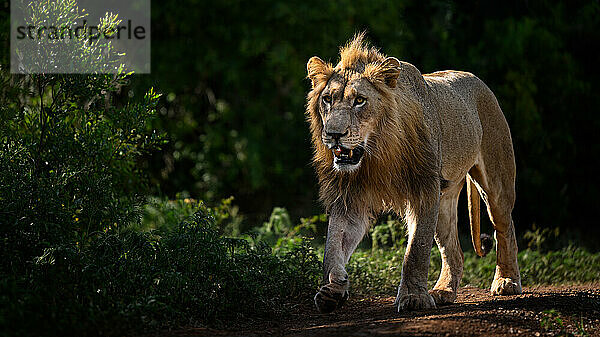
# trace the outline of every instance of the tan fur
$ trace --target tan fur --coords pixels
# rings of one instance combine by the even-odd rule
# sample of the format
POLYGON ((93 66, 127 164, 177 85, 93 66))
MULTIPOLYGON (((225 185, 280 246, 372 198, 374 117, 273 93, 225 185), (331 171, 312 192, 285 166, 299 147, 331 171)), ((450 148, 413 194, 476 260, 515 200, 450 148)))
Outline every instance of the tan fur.
POLYGON ((306 67, 313 86, 307 97, 307 116, 311 129, 315 165, 320 185, 320 197, 330 216, 324 261, 325 283, 314 299, 321 312, 328 312, 340 306, 348 296, 348 276, 344 267, 356 247, 366 232, 373 217, 382 211, 393 211, 404 214, 408 222, 409 241, 402 268, 402 280, 398 290, 397 302, 399 310, 426 308, 453 301, 462 276, 463 260, 456 227, 456 207, 460 191, 468 175, 474 180, 469 182, 471 213, 474 246, 478 254, 482 254, 479 238, 479 196, 477 190, 483 198, 496 231, 497 249, 497 269, 491 291, 495 294, 520 293, 521 289, 516 254, 517 249, 511 214, 514 203, 514 156, 508 126, 493 94, 478 78, 469 73, 449 71, 423 75, 412 65, 384 55, 376 49, 367 45, 361 33, 340 49, 340 60, 335 67, 313 56, 306 67), (428 293, 426 285, 430 250, 434 238, 440 248, 442 259, 442 272, 434 289, 428 293), (366 152, 357 165, 334 166, 333 143, 348 149, 364 148, 366 152), (367 104, 357 104, 356 97, 365 97, 367 104))

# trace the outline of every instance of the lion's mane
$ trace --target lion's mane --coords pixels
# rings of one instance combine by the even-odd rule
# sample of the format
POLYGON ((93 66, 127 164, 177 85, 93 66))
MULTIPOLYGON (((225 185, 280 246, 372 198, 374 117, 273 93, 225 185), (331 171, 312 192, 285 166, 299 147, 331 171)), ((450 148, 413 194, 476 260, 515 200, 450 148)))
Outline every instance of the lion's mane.
POLYGON ((334 205, 339 205, 342 212, 348 211, 350 205, 362 214, 393 210, 404 212, 411 202, 431 202, 431 192, 438 188, 440 181, 439 172, 429 131, 424 120, 423 110, 427 103, 425 83, 415 83, 409 74, 400 74, 401 80, 396 83, 385 82, 385 72, 389 70, 382 66, 386 56, 363 41, 363 34, 360 34, 340 49, 339 63, 334 68, 331 64, 327 64, 318 81, 308 94, 306 114, 310 127, 314 152, 313 161, 320 185, 320 199, 329 213, 334 205), (319 109, 319 98, 329 79, 336 73, 350 72, 360 72, 377 90, 379 97, 367 97, 372 102, 379 100, 380 117, 374 131, 369 137, 367 145, 367 153, 358 169, 351 172, 340 172, 333 168, 333 153, 323 143, 321 139, 323 125, 319 109), (417 92, 419 86, 423 92, 417 92))

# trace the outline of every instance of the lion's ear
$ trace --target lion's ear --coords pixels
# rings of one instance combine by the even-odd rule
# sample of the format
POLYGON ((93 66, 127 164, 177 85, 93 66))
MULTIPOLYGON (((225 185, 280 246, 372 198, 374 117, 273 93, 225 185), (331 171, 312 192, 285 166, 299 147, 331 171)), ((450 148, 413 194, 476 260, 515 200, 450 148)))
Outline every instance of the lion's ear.
POLYGON ((393 57, 388 57, 376 66, 372 71, 370 75, 371 78, 377 80, 381 81, 388 85, 389 87, 394 88, 396 87, 398 78, 400 74, 401 66, 400 62, 397 58, 393 57))
POLYGON ((400 74, 400 62, 397 58, 393 57, 386 58, 382 64, 382 76, 386 84, 392 88, 396 88, 398 78, 400 74))
POLYGON ((333 69, 331 65, 325 62, 317 56, 312 56, 309 60, 307 64, 307 71, 308 75, 307 77, 311 80, 312 84, 312 88, 315 88, 321 81, 328 80, 332 73, 333 69))

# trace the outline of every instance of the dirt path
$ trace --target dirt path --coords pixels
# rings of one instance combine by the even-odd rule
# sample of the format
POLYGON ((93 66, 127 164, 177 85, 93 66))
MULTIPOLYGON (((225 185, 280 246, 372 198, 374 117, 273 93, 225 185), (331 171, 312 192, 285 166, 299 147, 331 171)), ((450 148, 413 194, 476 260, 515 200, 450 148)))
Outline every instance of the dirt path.
POLYGON ((397 313, 393 305, 394 298, 351 298, 342 310, 328 315, 317 314, 314 308, 295 314, 283 321, 257 322, 240 330, 188 329, 170 332, 170 336, 250 336, 273 335, 300 336, 485 336, 549 336, 577 334, 583 329, 589 336, 600 336, 600 284, 593 285, 526 287, 522 295, 495 297, 490 296, 487 290, 471 287, 460 288, 457 303, 431 310, 402 313, 397 313), (555 315, 544 311, 555 310, 555 315), (545 320, 547 329, 541 326, 545 320))

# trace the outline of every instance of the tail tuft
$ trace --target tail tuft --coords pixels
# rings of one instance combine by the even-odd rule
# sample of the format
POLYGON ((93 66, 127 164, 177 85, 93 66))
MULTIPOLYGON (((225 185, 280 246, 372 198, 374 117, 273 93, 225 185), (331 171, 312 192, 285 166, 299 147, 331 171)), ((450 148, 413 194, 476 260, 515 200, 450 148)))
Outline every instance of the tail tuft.
POLYGON ((481 247, 483 252, 483 256, 486 256, 492 249, 494 245, 494 241, 491 236, 485 233, 484 233, 480 235, 481 245, 481 247))

